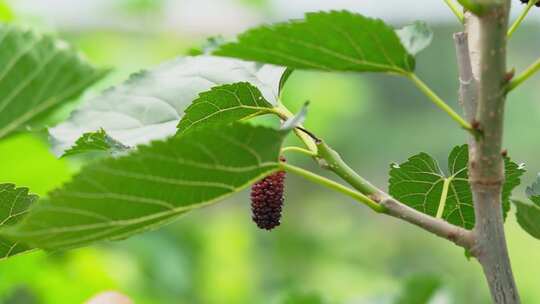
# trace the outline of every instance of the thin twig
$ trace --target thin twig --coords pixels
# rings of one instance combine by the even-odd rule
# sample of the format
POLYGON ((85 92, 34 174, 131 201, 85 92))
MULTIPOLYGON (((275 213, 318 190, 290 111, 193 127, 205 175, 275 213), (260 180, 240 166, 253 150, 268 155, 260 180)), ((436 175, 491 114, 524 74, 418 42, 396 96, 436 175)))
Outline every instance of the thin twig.
POLYGON ((468 131, 474 134, 475 132, 470 123, 465 120, 457 113, 441 98, 426 84, 414 73, 409 73, 411 74, 407 74, 408 77, 434 104, 441 109, 446 113, 463 128, 468 131))
POLYGON ((398 218, 422 228, 427 231, 451 241, 467 249, 471 248, 474 242, 474 238, 472 232, 457 226, 418 211, 396 200, 386 193, 373 185, 364 178, 359 175, 344 162, 337 152, 332 149, 323 142, 317 144, 319 152, 319 157, 323 160, 319 162, 325 164, 325 168, 330 170, 347 182, 357 190, 368 196, 381 205, 385 214, 398 218))
POLYGON ((456 49, 456 54, 459 73, 459 80, 460 84, 459 89, 459 100, 464 112, 466 119, 471 122, 475 119, 477 104, 477 84, 473 74, 467 33, 464 32, 454 33, 454 41, 456 49))
POLYGON ((539 58, 524 71, 519 75, 515 77, 514 78, 509 84, 507 87, 506 91, 509 92, 513 90, 535 74, 536 73, 540 71, 540 58, 539 58))
POLYGON ((281 153, 292 152, 297 152, 311 157, 315 157, 317 154, 311 151, 310 150, 295 146, 289 146, 281 149, 281 153))
POLYGON ((381 206, 385 207, 387 214, 405 221, 420 227, 438 236, 451 241, 457 245, 469 250, 474 244, 474 237, 471 231, 449 223, 443 220, 425 214, 399 202, 391 198, 381 201, 381 206))
POLYGON ((444 0, 444 1, 450 9, 452 12, 457 18, 459 22, 463 24, 464 22, 464 17, 463 13, 455 3, 451 0, 444 0))
POLYGON ((512 25, 510 28, 507 33, 507 37, 510 38, 519 27, 531 9, 539 0, 529 0, 528 4, 526 6, 523 10, 520 15, 512 25))
POLYGON ((383 207, 373 200, 365 195, 355 190, 349 188, 331 180, 299 167, 289 164, 282 162, 280 164, 281 168, 287 171, 298 175, 308 180, 336 191, 344 194, 367 206, 373 210, 379 213, 384 211, 383 207))
MULTIPOLYGON (((325 168, 330 170, 340 177, 355 189, 351 189, 338 183, 299 167, 282 162, 280 165, 282 169, 303 177, 311 181, 344 194, 367 206, 378 213, 383 213, 398 218, 422 228, 427 231, 451 241, 469 250, 474 242, 474 237, 470 231, 418 211, 394 199, 388 194, 373 185, 364 178, 359 175, 345 163, 338 153, 325 144, 325 142, 317 138, 315 150, 318 152, 315 157, 319 160, 319 164, 325 168)), ((300 151, 295 147, 290 147, 291 150, 300 151)), ((306 150, 307 154, 311 155, 312 153, 306 150)))

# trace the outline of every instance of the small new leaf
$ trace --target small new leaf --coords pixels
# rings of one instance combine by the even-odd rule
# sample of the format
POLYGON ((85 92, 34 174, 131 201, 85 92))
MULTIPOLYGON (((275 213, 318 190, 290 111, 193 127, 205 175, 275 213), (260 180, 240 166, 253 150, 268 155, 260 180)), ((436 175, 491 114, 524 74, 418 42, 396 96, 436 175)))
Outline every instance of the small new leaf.
POLYGON ((535 238, 540 239, 540 174, 539 174, 536 181, 530 186, 526 188, 526 193, 528 197, 532 203, 515 200, 511 201, 517 206, 516 214, 517 220, 522 229, 528 233, 535 238))
POLYGON ((301 126, 304 123, 307 116, 308 112, 309 101, 306 101, 298 113, 284 122, 281 127, 282 130, 289 131, 301 126))
POLYGON ((8 238, 48 250, 63 249, 81 246, 100 240, 119 240, 141 232, 161 226, 190 210, 210 205, 245 188, 279 169, 279 155, 282 142, 287 132, 244 124, 234 124, 226 126, 222 125, 196 129, 180 136, 172 137, 165 141, 154 142, 148 146, 141 146, 126 156, 104 159, 87 166, 68 183, 59 189, 50 193, 48 199, 35 207, 20 224, 1 232, 8 238))
MULTIPOLYGON (((468 177, 468 145, 454 147, 449 156, 448 163, 448 175, 444 174, 435 159, 426 153, 421 153, 410 158, 405 163, 392 166, 390 172, 389 190, 392 196, 411 207, 429 215, 443 219, 451 223, 467 229, 474 228, 474 207, 468 177)), ((525 171, 522 167, 514 163, 507 156, 505 160, 506 178, 503 193, 503 211, 505 216, 509 209, 509 198, 512 191, 520 182, 520 177, 525 171)))
POLYGON ((240 35, 237 42, 229 43, 223 45, 213 54, 285 66, 295 69, 311 69, 328 71, 385 72, 406 73, 414 70, 415 62, 413 56, 407 52, 393 28, 389 26, 380 20, 365 17, 361 15, 345 11, 332 11, 328 12, 307 13, 304 20, 298 20, 255 28, 240 35))
POLYGON ((251 84, 243 82, 244 83, 228 84, 212 88, 211 90, 200 94, 198 98, 186 109, 183 117, 178 126, 178 133, 180 134, 192 129, 209 124, 226 124, 256 116, 266 114, 273 108, 273 105, 266 100, 258 89, 251 84))
POLYGON ((415 55, 430 45, 433 39, 433 32, 425 22, 421 21, 417 21, 412 24, 404 27, 396 31, 401 41, 401 42, 410 54, 415 55))
POLYGON ((85 60, 72 48, 66 43, 49 36, 37 34, 31 31, 22 30, 14 26, 0 24, 0 138, 7 136, 14 132, 29 126, 34 126, 47 115, 64 103, 76 98, 87 88, 106 75, 106 71, 96 69, 85 60))
POLYGON ((100 130, 83 134, 83 136, 76 141, 75 145, 65 152, 62 157, 70 156, 92 152, 107 152, 111 154, 115 154, 127 151, 129 148, 111 137, 102 129, 100 130))
MULTIPOLYGON (((32 204, 38 200, 38 196, 29 194, 29 190, 26 188, 17 188, 12 184, 0 184, 0 230, 18 223, 27 213, 32 204)), ((28 251, 33 249, 33 248, 22 243, 5 238, 0 236, 0 260, 28 251)))

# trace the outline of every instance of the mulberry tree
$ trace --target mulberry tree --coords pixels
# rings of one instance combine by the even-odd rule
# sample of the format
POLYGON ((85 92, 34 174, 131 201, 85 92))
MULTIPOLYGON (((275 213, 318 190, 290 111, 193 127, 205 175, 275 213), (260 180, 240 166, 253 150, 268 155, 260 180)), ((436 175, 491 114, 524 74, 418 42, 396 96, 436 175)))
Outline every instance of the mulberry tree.
MULTIPOLYGON (((53 150, 60 158, 91 153, 95 156, 67 183, 40 199, 22 185, 0 184, 0 257, 5 258, 37 250, 65 250, 107 240, 119 240, 162 226, 195 209, 206 207, 251 186, 252 218, 259 227, 270 230, 279 225, 283 206, 284 174, 298 176, 352 198, 377 214, 395 217, 461 247, 482 266, 494 303, 519 303, 520 299, 513 275, 505 238, 504 221, 513 204, 521 228, 540 239, 540 181, 531 182, 526 193, 530 201, 512 199, 512 190, 520 184, 524 168, 510 159, 511 152, 503 151, 504 114, 506 97, 540 70, 540 59, 516 74, 507 68, 507 43, 534 6, 540 6, 537 0, 521 0, 525 5, 515 22, 508 18, 512 2, 507 0, 444 0, 463 28, 454 36, 459 74, 459 98, 461 110, 454 109, 415 73, 416 55, 430 44, 433 32, 421 21, 397 30, 381 20, 346 11, 315 12, 306 14, 304 19, 256 27, 227 42, 216 39, 190 56, 178 58, 132 76, 125 82, 83 103, 65 122, 48 129, 53 150), (463 144, 449 151, 448 168, 444 169, 428 153, 419 153, 390 168, 388 191, 365 178, 361 168, 351 168, 343 157, 313 130, 304 128, 307 104, 299 113, 293 114, 280 99, 280 92, 291 74, 298 70, 384 74, 406 79, 425 95, 426 106, 436 106, 463 131, 463 144), (312 159, 320 168, 336 175, 341 183, 324 177, 316 170, 309 170, 282 160, 286 153, 298 153, 312 159), (275 127, 255 125, 248 120, 263 115, 276 117, 275 127), (284 146, 284 139, 297 136, 302 145, 284 146)), ((91 65, 63 41, 9 25, 0 25, 0 139, 25 130, 44 128, 44 119, 65 103, 79 96, 108 72, 91 65)))

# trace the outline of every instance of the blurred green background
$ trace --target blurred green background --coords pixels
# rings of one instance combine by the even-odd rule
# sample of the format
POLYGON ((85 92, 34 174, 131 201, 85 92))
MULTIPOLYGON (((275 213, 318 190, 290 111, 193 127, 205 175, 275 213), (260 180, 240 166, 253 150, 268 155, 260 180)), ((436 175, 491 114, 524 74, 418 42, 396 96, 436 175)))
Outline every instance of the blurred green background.
MULTIPOLYGON (((490 303, 489 294, 477 262, 467 260, 462 250, 412 226, 388 217, 378 216, 348 199, 291 176, 287 182, 283 225, 271 233, 259 230, 251 223, 248 194, 244 192, 218 205, 190 213, 165 228, 120 242, 100 244, 87 248, 53 254, 33 253, 0 262, 0 303, 47 304, 81 303, 101 291, 116 290, 128 295, 137 303, 387 303, 399 294, 410 278, 433 278, 441 285, 431 303, 490 303)), ((466 134, 405 80, 383 75, 334 74, 299 72, 293 75, 284 91, 283 102, 296 111, 306 99, 311 101, 307 127, 330 142, 356 169, 382 187, 386 186, 389 163, 402 161, 422 150, 436 156, 443 167, 450 148, 466 141, 466 134)), ((77 46, 96 65, 114 67, 113 75, 86 93, 91 95, 126 78, 128 74, 183 54, 202 43, 207 35, 222 34, 229 36, 249 25, 288 18, 271 1, 253 0, 171 1, 197 4, 176 16, 165 18, 171 0, 107 0, 111 9, 106 17, 117 16, 119 20, 103 25, 102 20, 84 10, 83 0, 79 12, 60 9, 62 1, 38 0, 61 12, 52 16, 32 9, 32 1, 0 1, 0 20, 28 26, 43 32, 53 32, 77 46), (234 12, 241 10, 249 22, 236 25, 202 20, 183 24, 212 8, 212 3, 234 12)), ((46 135, 37 133, 14 136, 0 143, 0 181, 23 185, 42 195, 69 179, 81 164, 70 160, 58 160, 49 151, 46 135)), ((522 197, 525 185, 531 183, 540 168, 540 137, 537 131, 540 124, 540 77, 536 77, 509 98, 505 145, 516 162, 525 162, 528 170, 515 196, 522 197)), ((435 34, 433 45, 419 55, 418 72, 445 100, 456 101, 457 81, 451 33, 459 30, 440 0, 438 14, 445 17, 430 22, 435 34)), ((510 253, 523 303, 540 303, 539 278, 540 242, 528 236, 510 215, 506 225, 510 253)), ((509 63, 519 71, 540 55, 540 26, 530 21, 511 40, 509 63)), ((289 156, 290 162, 317 170, 310 161, 302 157, 289 156)), ((414 21, 401 15, 393 19, 395 26, 414 21)), ((540 19, 540 11, 534 11, 530 19, 540 19)), ((71 104, 57 118, 68 115, 71 104)))

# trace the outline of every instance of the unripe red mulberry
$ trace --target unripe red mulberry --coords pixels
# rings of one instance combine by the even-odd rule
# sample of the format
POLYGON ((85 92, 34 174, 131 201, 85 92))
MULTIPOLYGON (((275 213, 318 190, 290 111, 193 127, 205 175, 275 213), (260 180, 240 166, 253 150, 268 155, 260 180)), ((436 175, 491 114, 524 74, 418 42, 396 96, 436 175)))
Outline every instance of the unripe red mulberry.
MULTIPOLYGON (((520 0, 521 2, 525 4, 529 3, 529 0, 520 0)), ((535 6, 540 7, 540 2, 537 2, 535 5, 535 6)))
POLYGON ((251 196, 252 218, 259 228, 263 229, 270 230, 280 225, 281 213, 284 200, 283 191, 284 193, 284 181, 286 174, 284 171, 279 171, 268 176, 253 185, 251 191, 251 196))

